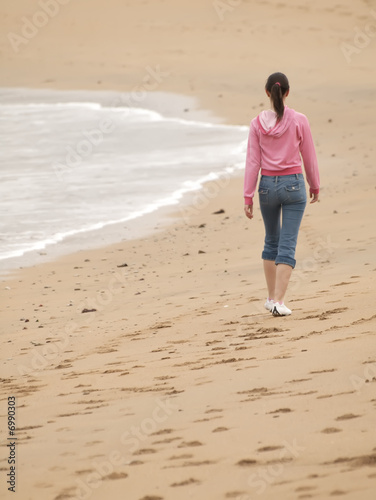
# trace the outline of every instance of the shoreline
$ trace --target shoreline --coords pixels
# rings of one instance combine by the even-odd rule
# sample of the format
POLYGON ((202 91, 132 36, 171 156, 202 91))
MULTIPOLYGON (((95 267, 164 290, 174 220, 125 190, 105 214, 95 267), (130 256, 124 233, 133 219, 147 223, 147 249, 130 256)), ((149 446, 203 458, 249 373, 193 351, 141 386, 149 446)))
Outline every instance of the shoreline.
MULTIPOLYGON (((134 216, 130 215, 128 220, 103 222, 102 227, 95 229, 88 229, 70 230, 77 233, 54 242, 47 243, 42 249, 42 242, 34 243, 41 248, 26 251, 20 256, 9 257, 0 261, 0 272, 3 276, 13 271, 18 267, 22 268, 53 260, 67 254, 76 252, 86 247, 91 249, 102 248, 120 241, 137 238, 153 233, 155 226, 164 225, 171 219, 171 214, 177 212, 182 213, 190 199, 195 198, 195 193, 203 189, 205 184, 212 182, 216 183, 225 177, 238 175, 235 156, 231 165, 218 165, 217 170, 213 169, 210 173, 202 173, 197 179, 190 181, 190 186, 182 184, 175 189, 155 206, 146 207, 147 211, 143 214, 134 216)), ((157 112, 165 119, 181 120, 192 124, 202 123, 210 127, 220 127, 223 119, 206 110, 199 109, 196 99, 184 95, 161 92, 151 93, 145 93, 142 100, 135 101, 130 93, 124 92, 120 93, 111 91, 67 91, 63 92, 51 90, 18 88, 2 88, 0 92, 0 102, 5 104, 40 103, 69 103, 73 102, 86 103, 97 103, 101 106, 113 108, 122 108, 131 106, 157 112)), ((55 236, 46 236, 47 240, 53 240, 55 236)))
MULTIPOLYGON (((85 252, 100 252, 121 244, 147 239, 152 240, 154 236, 167 231, 173 227, 189 224, 189 219, 200 213, 202 209, 207 207, 212 199, 214 198, 231 183, 239 184, 243 177, 241 173, 236 171, 229 174, 220 175, 217 179, 203 182, 199 188, 185 192, 178 202, 160 207, 150 213, 135 218, 126 222, 119 222, 108 224, 99 229, 68 237, 58 243, 49 245, 43 249, 29 251, 18 257, 7 258, 0 261, 0 283, 16 277, 20 272, 46 264, 58 263, 62 258, 77 256, 85 252), (116 239, 115 233, 122 233, 120 238, 116 239)), ((219 202, 217 210, 221 210, 219 202)))

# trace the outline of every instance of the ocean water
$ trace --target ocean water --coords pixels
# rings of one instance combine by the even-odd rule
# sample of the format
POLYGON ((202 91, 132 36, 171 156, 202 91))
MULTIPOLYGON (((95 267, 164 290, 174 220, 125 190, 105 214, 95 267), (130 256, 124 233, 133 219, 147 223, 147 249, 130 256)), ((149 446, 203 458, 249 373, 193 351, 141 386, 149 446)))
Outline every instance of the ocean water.
POLYGON ((0 91, 0 132, 2 139, 0 198, 1 217, 0 224, 0 263, 4 269, 11 258, 27 256, 31 252, 41 252, 60 244, 73 236, 82 237, 82 247, 88 244, 85 233, 99 231, 108 226, 136 219, 156 211, 163 206, 178 204, 184 193, 199 189, 205 181, 231 174, 244 167, 247 128, 182 118, 181 106, 187 105, 178 99, 166 100, 166 95, 152 98, 136 105, 117 93, 16 90, 4 89, 0 91))

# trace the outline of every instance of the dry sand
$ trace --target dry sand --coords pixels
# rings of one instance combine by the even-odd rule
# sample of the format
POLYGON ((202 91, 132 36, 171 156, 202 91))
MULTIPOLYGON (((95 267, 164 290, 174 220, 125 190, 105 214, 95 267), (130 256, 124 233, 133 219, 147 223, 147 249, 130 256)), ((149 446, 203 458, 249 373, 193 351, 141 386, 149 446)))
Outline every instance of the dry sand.
POLYGON ((0 454, 1 498, 53 500, 78 499, 182 500, 327 499, 338 496, 353 500, 374 499, 376 487, 376 449, 375 254, 375 182, 374 151, 376 14, 370 2, 348 0, 331 6, 322 0, 281 2, 180 0, 69 2, 14 53, 6 34, 21 34, 23 23, 41 9, 37 1, 3 1, 0 5, 2 86, 50 88, 140 90, 148 67, 168 72, 154 89, 196 96, 202 106, 233 124, 246 124, 266 103, 262 85, 270 72, 280 70, 289 74, 292 88, 289 105, 309 116, 318 154, 322 180, 321 203, 307 207, 298 245, 297 264, 287 298, 294 315, 275 319, 264 310, 265 288, 261 267, 263 228, 258 206, 253 222, 243 216, 242 177, 211 185, 175 212, 170 225, 152 236, 93 251, 84 250, 53 262, 21 270, 1 283, 2 324, 1 345, 2 440, 6 441, 6 402, 9 395, 17 397, 17 494, 7 493, 8 447, 0 454), (356 29, 370 33, 362 41, 356 29), (346 41, 352 57, 342 52, 346 41))

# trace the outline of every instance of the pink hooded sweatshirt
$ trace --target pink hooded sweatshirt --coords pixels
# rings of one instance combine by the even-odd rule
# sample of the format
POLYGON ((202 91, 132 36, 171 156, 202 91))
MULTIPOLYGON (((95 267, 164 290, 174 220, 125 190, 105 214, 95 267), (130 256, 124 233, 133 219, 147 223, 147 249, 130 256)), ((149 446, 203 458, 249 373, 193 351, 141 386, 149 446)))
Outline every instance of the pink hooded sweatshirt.
POLYGON ((251 122, 249 134, 246 161, 244 188, 245 205, 252 205, 259 172, 261 167, 261 175, 270 176, 278 176, 302 173, 302 159, 303 159, 306 178, 310 187, 310 193, 319 193, 320 181, 316 154, 308 120, 306 116, 285 106, 283 118, 278 122, 275 111, 269 110, 263 111, 251 122))

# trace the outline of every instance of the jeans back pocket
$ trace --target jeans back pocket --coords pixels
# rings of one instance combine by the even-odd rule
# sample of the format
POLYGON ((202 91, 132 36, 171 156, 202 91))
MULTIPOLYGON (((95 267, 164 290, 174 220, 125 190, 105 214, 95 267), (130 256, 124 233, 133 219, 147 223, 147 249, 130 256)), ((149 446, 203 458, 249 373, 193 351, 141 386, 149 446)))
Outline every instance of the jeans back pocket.
POLYGON ((287 193, 287 195, 290 201, 295 202, 302 201, 306 199, 306 194, 304 185, 303 184, 303 188, 299 182, 299 181, 291 183, 285 186, 285 189, 287 193))
POLYGON ((259 195, 259 199, 260 205, 267 205, 269 200, 269 189, 261 188, 260 187, 258 191, 259 195))

